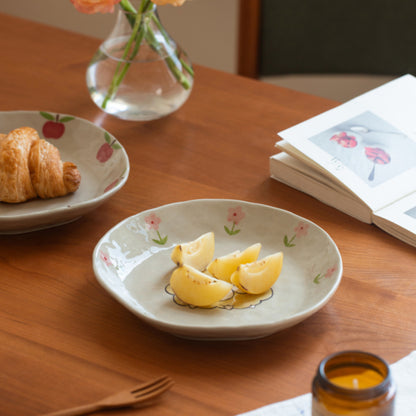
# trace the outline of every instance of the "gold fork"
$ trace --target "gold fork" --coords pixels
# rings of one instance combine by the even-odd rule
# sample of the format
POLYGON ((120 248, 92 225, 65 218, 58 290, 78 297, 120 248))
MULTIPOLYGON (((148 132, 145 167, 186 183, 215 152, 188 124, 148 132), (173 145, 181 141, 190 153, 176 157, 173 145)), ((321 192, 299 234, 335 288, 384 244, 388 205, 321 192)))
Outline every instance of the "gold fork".
POLYGON ((121 391, 96 402, 68 409, 46 414, 43 416, 69 416, 84 415, 105 409, 112 409, 126 407, 131 407, 137 404, 148 401, 158 396, 170 388, 173 384, 173 380, 169 376, 164 376, 149 382, 136 386, 131 389, 121 391))

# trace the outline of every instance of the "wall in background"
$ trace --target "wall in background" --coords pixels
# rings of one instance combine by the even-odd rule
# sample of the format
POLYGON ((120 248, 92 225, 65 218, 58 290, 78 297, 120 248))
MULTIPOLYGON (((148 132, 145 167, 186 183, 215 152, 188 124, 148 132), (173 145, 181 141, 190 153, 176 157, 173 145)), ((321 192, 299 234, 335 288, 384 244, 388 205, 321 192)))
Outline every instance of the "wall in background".
MULTIPOLYGON (((234 73, 237 66, 238 10, 239 0, 190 0, 180 7, 175 7, 168 5, 159 8, 159 14, 167 30, 171 35, 188 54, 192 62, 216 69, 234 73)), ((0 4, 0 13, 4 13, 59 27, 68 30, 81 33, 99 38, 105 38, 110 32, 115 20, 115 14, 103 14, 87 15, 77 12, 69 0, 18 0, 6 1, 2 0, 0 4)))
MULTIPOLYGON (((237 73, 239 0, 188 0, 182 7, 167 6, 159 7, 159 14, 166 28, 172 36, 183 48, 188 54, 192 62, 227 72, 237 73)), ((104 39, 110 32, 115 20, 115 14, 105 14, 87 15, 77 12, 69 0, 15 0, 9 1, 1 0, 0 5, 0 12, 29 19, 61 28, 104 39)), ((263 81, 320 96, 340 101, 344 101, 381 84, 393 77, 375 76, 345 76, 341 75, 333 76, 308 76, 296 75, 262 78, 263 81)), ((90 51, 92 56, 95 51, 90 51)))

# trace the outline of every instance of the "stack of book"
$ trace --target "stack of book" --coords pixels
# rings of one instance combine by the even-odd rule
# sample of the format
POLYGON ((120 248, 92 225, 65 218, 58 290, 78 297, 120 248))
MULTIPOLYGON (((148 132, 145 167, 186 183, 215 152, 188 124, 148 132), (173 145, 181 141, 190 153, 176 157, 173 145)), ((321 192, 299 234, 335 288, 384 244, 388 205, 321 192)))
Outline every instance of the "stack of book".
POLYGON ((405 75, 351 100, 339 106, 288 129, 278 133, 281 139, 275 144, 280 152, 270 157, 270 169, 271 177, 308 194, 366 223, 373 223, 385 231, 409 244, 416 246, 416 78, 410 75, 405 75))

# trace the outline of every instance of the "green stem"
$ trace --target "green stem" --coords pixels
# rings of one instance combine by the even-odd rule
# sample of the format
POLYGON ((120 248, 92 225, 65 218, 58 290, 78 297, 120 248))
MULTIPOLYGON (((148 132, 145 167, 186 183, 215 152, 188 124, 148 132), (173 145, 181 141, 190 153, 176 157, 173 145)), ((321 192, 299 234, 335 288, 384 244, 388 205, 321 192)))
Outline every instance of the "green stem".
POLYGON ((135 20, 135 15, 137 14, 137 10, 133 7, 129 1, 130 0, 121 0, 120 5, 126 13, 125 15, 129 22, 132 27, 134 26, 135 20))
MULTIPOLYGON (((160 21, 153 13, 152 15, 152 19, 155 24, 163 35, 167 43, 169 42, 169 36, 160 22, 160 21)), ((180 58, 179 60, 185 69, 191 76, 192 77, 194 76, 194 72, 192 68, 182 59, 180 58)))
POLYGON ((143 38, 145 29, 143 28, 142 21, 143 10, 146 10, 146 3, 148 6, 149 0, 142 0, 139 14, 133 7, 128 0, 122 0, 120 4, 126 12, 126 16, 132 25, 131 17, 134 21, 131 35, 124 50, 122 58, 123 61, 119 61, 117 65, 114 77, 101 106, 105 109, 109 100, 114 96, 126 74, 129 67, 130 67, 132 59, 137 55, 143 38), (135 42, 133 50, 127 60, 128 55, 132 46, 133 42, 135 42), (135 13, 134 16, 129 13, 135 13))
POLYGON ((180 61, 183 66, 187 72, 192 76, 190 77, 194 77, 194 72, 192 67, 190 67, 181 57, 180 61))
MULTIPOLYGON (((162 46, 158 41, 150 26, 145 24, 142 18, 144 13, 150 12, 154 6, 151 0, 142 0, 138 12, 132 5, 129 0, 121 0, 119 4, 125 12, 126 17, 132 28, 132 33, 126 46, 123 53, 122 60, 127 62, 120 61, 117 65, 115 74, 101 106, 105 109, 109 100, 115 95, 127 72, 133 60, 139 51, 142 40, 145 37, 151 47, 158 53, 162 55, 163 50, 162 46), (135 42, 133 49, 130 54, 133 42, 135 42)), ((182 73, 181 66, 193 77, 194 73, 191 67, 179 57, 175 56, 176 62, 171 56, 167 56, 164 60, 172 73, 184 89, 189 89, 191 84, 187 77, 182 73)), ((169 48, 169 36, 154 13, 152 11, 151 18, 161 32, 169 48)))
MULTIPOLYGON (((175 77, 184 89, 188 89, 192 86, 189 81, 182 72, 179 66, 181 63, 175 63, 174 59, 170 56, 166 56, 164 59, 167 65, 175 77)), ((163 51, 162 46, 157 40, 153 32, 149 26, 146 32, 146 39, 150 46, 161 55, 163 51)), ((167 46, 170 47, 170 45, 167 46)))

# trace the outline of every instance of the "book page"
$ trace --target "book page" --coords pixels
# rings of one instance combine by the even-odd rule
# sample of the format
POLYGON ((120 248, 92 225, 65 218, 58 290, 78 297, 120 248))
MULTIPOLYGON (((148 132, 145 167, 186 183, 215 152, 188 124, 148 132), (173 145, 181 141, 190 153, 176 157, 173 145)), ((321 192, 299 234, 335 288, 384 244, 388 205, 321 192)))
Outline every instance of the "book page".
POLYGON ((357 219, 366 223, 372 223, 373 217, 371 210, 357 198, 355 194, 343 188, 339 187, 332 181, 328 180, 328 177, 321 174, 314 169, 285 153, 280 153, 270 157, 270 169, 271 177, 287 185, 306 193, 322 202, 335 208, 357 219))
POLYGON ((345 184, 334 176, 330 176, 324 168, 294 147, 284 140, 281 140, 275 144, 275 147, 279 149, 284 152, 284 154, 288 155, 297 160, 298 164, 296 166, 298 170, 302 169, 306 175, 307 173, 313 178, 322 182, 324 176, 326 184, 330 184, 331 187, 340 191, 347 191, 347 192, 355 195, 345 184))
POLYGON ((415 193, 403 198, 396 202, 376 212, 374 216, 374 223, 379 226, 379 227, 409 243, 409 244, 416 245, 416 193, 415 193))
POLYGON ((305 177, 307 177, 332 189, 338 194, 348 195, 353 198, 357 196, 346 187, 341 186, 337 183, 333 181, 325 175, 318 169, 308 163, 302 163, 298 158, 294 157, 288 152, 285 153, 280 153, 272 156, 271 159, 279 163, 287 166, 291 169, 300 173, 305 177))
POLYGON ((280 136, 299 151, 318 164, 330 175, 344 184, 374 211, 378 210, 415 190, 416 164, 416 78, 410 75, 405 75, 324 113, 279 133, 280 136))

